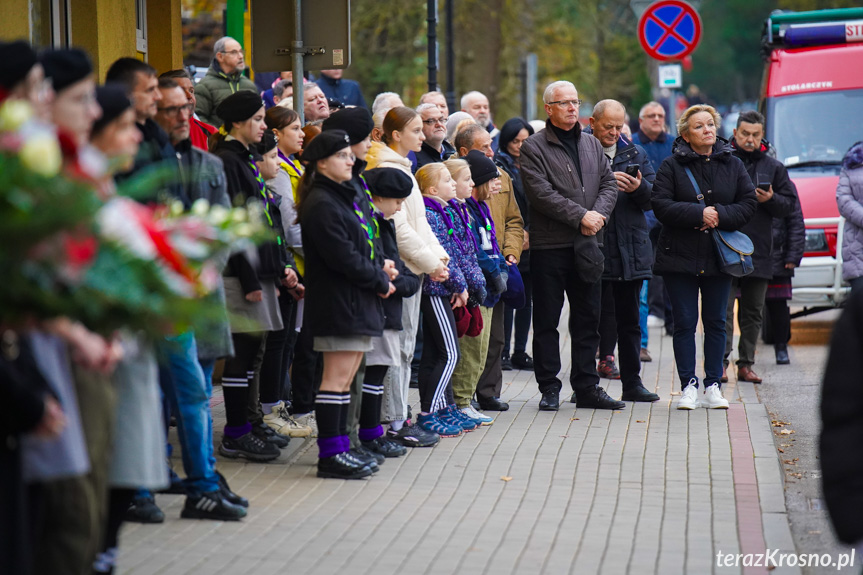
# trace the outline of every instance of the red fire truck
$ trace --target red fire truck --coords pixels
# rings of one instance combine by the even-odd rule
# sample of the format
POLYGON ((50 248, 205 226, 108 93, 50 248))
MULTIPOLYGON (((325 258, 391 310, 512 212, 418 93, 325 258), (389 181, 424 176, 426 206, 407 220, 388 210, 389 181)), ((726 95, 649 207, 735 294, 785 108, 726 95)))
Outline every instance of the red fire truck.
POLYGON ((806 225, 806 241, 803 261, 794 278, 792 305, 805 306, 798 316, 840 306, 848 294, 849 287, 842 282, 841 262, 842 224, 836 201, 836 189, 843 156, 852 144, 863 139, 863 7, 805 12, 774 12, 766 21, 762 40, 766 64, 762 85, 760 108, 766 119, 766 138, 771 142, 797 188, 806 225))

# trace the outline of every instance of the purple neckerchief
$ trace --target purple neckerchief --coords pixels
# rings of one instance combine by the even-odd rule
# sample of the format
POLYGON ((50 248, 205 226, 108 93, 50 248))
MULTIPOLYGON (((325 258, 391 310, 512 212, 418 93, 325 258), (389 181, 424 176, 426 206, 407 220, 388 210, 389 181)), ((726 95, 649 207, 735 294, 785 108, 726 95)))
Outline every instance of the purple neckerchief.
POLYGON ((476 238, 472 231, 473 224, 471 223, 467 205, 463 201, 459 202, 456 198, 447 203, 454 209, 461 219, 470 238, 475 251, 479 249, 476 238))
POLYGON ((501 251, 497 242, 495 226, 490 213, 490 209, 485 201, 478 202, 472 196, 465 201, 476 207, 476 208, 482 215, 485 221, 485 228, 490 234, 494 252, 501 255, 501 251))
POLYGON ((302 176, 304 172, 301 166, 299 166, 295 163, 279 149, 278 154, 279 158, 291 166, 296 172, 302 176))
POLYGON ((455 242, 463 253, 465 253, 465 247, 455 232, 453 221, 444 205, 432 198, 424 197, 423 199, 425 206, 440 214, 447 228, 447 233, 455 242))

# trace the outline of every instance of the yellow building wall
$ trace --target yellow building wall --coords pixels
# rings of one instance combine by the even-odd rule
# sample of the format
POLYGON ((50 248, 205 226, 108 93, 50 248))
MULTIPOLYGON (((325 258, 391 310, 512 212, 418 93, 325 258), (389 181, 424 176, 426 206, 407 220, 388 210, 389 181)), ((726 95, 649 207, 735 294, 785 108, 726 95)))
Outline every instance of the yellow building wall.
POLYGON ((147 0, 148 42, 148 63, 160 73, 170 70, 181 68, 183 64, 182 29, 181 14, 181 0, 147 0))
POLYGON ((0 39, 7 41, 21 39, 29 40, 30 36, 30 23, 29 18, 30 0, 2 0, 2 17, 0 17, 0 39))

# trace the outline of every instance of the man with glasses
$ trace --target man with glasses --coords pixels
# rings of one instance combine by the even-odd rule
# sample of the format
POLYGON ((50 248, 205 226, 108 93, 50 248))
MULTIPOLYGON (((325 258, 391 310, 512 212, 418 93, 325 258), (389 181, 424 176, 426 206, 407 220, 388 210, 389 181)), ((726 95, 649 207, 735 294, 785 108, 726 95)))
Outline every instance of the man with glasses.
POLYGON ((572 355, 570 381, 573 392, 572 400, 581 408, 622 409, 627 404, 611 399, 600 385, 594 358, 599 342, 598 328, 601 304, 601 277, 603 266, 596 236, 605 225, 616 204, 619 187, 600 143, 593 135, 582 133, 579 121, 580 101, 575 87, 571 82, 557 81, 548 85, 542 97, 548 117, 545 129, 528 138, 521 148, 521 173, 530 208, 531 234, 530 240, 533 289, 534 357, 535 377, 542 395, 539 410, 557 411, 562 384, 559 376, 561 369, 558 328, 565 294, 570 302, 569 325, 572 355))
POLYGON ((230 95, 242 90, 258 91, 257 85, 242 74, 246 66, 244 58, 244 51, 239 42, 228 36, 221 38, 215 42, 213 51, 214 55, 212 63, 208 70, 206 76, 196 85, 196 93, 197 103, 196 110, 200 119, 207 123, 217 127, 222 126, 223 122, 215 113, 217 106, 230 95))
POLYGON ((425 103, 419 105, 416 110, 420 114, 423 123, 422 128, 425 139, 421 146, 421 150, 415 154, 416 160, 414 171, 430 163, 442 162, 450 158, 455 152, 454 147, 445 140, 446 134, 446 118, 440 108, 435 103, 425 103))
POLYGON ((192 113, 189 119, 190 127, 190 137, 192 145, 203 151, 208 151, 209 137, 217 131, 215 127, 202 121, 196 117, 195 110, 197 103, 195 92, 195 86, 189 74, 186 70, 181 68, 162 73, 159 77, 160 82, 162 78, 170 78, 183 90, 191 106, 192 113))

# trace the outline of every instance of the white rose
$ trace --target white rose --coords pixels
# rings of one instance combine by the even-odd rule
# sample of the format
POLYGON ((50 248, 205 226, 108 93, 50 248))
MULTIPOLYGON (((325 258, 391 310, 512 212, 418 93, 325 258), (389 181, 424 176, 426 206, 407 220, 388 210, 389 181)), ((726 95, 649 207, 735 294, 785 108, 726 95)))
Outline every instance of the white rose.
POLYGON ((170 212, 172 216, 181 216, 184 212, 184 208, 183 203, 179 200, 174 200, 170 205, 170 212))
POLYGON ((62 157, 58 142, 51 134, 41 133, 28 138, 22 146, 19 152, 20 161, 24 167, 33 172, 46 177, 52 177, 58 174, 62 165, 62 157))
POLYGON ((247 221, 247 211, 243 208, 234 208, 231 213, 231 220, 235 223, 242 223, 247 221))
POLYGON ((191 210, 192 214, 199 216, 205 216, 209 212, 210 208, 210 204, 208 200, 204 198, 200 198, 192 204, 191 210))
POLYGON ((228 209, 220 205, 214 205, 210 210, 207 218, 210 224, 214 226, 222 226, 228 219, 230 214, 228 209))

